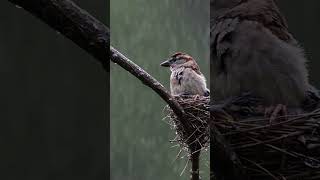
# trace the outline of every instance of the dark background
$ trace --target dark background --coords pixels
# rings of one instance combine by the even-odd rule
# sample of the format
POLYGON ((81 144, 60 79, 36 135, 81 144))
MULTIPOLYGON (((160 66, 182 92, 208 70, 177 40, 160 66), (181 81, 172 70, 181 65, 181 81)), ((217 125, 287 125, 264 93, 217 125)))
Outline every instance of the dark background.
MULTIPOLYGON (((51 29, 45 24, 23 10, 6 1, 0 1, 0 116, 0 180, 45 180, 49 179, 66 180, 74 179, 83 180, 106 180, 108 165, 107 157, 108 151, 107 143, 108 135, 107 130, 109 85, 108 76, 100 65, 89 55, 70 41, 51 29)), ((80 7, 84 8, 100 20, 109 25, 109 7, 106 0, 74 0, 80 7)))
POLYGON ((295 0, 278 0, 278 3, 283 14, 286 18, 289 26, 289 30, 299 42, 301 46, 305 49, 305 54, 309 61, 308 66, 310 73, 310 80, 313 85, 320 89, 320 70, 319 72, 320 66, 320 1, 316 0, 301 1, 295 0))

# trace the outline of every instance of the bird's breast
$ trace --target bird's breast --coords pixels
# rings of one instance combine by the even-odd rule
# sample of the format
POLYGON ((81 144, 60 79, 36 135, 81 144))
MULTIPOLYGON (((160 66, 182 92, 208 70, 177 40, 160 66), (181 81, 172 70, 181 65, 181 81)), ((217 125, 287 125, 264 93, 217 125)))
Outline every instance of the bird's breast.
POLYGON ((171 93, 174 95, 188 94, 189 95, 204 95, 207 90, 206 85, 205 78, 189 68, 184 68, 182 69, 177 69, 176 71, 172 71, 170 85, 171 89, 171 93))

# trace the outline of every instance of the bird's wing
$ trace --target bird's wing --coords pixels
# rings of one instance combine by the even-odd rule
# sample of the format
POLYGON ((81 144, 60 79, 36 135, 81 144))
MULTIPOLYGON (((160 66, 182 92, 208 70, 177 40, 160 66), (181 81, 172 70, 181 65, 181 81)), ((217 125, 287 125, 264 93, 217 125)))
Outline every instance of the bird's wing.
POLYGON ((237 26, 240 22, 238 18, 229 18, 222 21, 216 22, 211 28, 211 53, 217 57, 217 61, 215 62, 219 67, 219 71, 224 71, 225 67, 225 63, 224 60, 227 55, 231 53, 229 53, 232 38, 232 34, 235 30, 237 26))
MULTIPOLYGON (((305 59, 301 49, 298 47, 281 40, 262 24, 255 21, 245 20, 239 21, 235 18, 231 20, 237 22, 234 27, 229 25, 226 29, 215 29, 216 33, 216 41, 211 48, 216 55, 216 66, 213 68, 218 71, 222 69, 222 72, 215 72, 220 75, 218 80, 213 78, 217 86, 221 86, 228 89, 230 92, 241 91, 247 91, 254 89, 260 94, 268 95, 272 102, 285 96, 290 102, 297 102, 302 96, 308 83, 307 76, 307 72, 305 66, 305 59), (270 95, 277 93, 279 97, 270 95), (231 31, 229 27, 233 27, 231 31), (269 87, 267 91, 265 87, 269 87)), ((230 19, 226 19, 224 23, 229 24, 230 19)))
POLYGON ((280 39, 287 42, 295 41, 292 36, 289 32, 287 23, 283 15, 281 14, 279 9, 273 1, 274 0, 268 0, 264 1, 258 0, 251 0, 243 3, 231 9, 224 14, 219 18, 238 18, 242 20, 247 20, 259 22, 261 23, 267 28, 276 36, 280 39))

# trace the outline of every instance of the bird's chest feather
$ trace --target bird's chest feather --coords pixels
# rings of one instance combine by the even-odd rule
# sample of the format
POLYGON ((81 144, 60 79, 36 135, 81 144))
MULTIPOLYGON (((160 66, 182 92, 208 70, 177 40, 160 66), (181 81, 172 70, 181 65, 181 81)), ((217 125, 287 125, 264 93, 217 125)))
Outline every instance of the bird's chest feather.
POLYGON ((186 68, 183 68, 172 71, 171 77, 170 84, 171 93, 174 95, 187 94, 203 94, 203 93, 206 89, 206 87, 204 77, 203 79, 195 72, 191 69, 186 68))
POLYGON ((174 71, 173 71, 171 75, 171 84, 175 86, 181 86, 183 81, 185 78, 183 77, 184 75, 184 69, 179 69, 174 71))
POLYGON ((172 70, 171 79, 171 86, 170 84, 171 89, 171 93, 175 95, 185 94, 189 92, 188 87, 186 86, 188 82, 188 77, 186 73, 186 68, 180 68, 173 71, 172 70))

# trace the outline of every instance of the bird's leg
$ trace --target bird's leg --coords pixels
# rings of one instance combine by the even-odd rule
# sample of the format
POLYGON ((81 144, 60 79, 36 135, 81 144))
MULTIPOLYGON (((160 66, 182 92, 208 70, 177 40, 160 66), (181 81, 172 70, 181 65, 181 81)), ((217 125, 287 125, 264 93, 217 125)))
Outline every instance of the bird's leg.
POLYGON ((185 93, 187 92, 183 93, 177 96, 179 96, 183 98, 193 98, 193 100, 197 100, 200 96, 201 95, 193 95, 189 93, 185 93))
POLYGON ((194 96, 194 100, 196 100, 201 96, 199 95, 198 94, 194 96))
POLYGON ((275 105, 277 106, 270 106, 265 109, 265 117, 270 117, 269 121, 271 125, 272 121, 273 121, 280 115, 286 116, 287 114, 287 109, 286 105, 280 104, 275 105))

